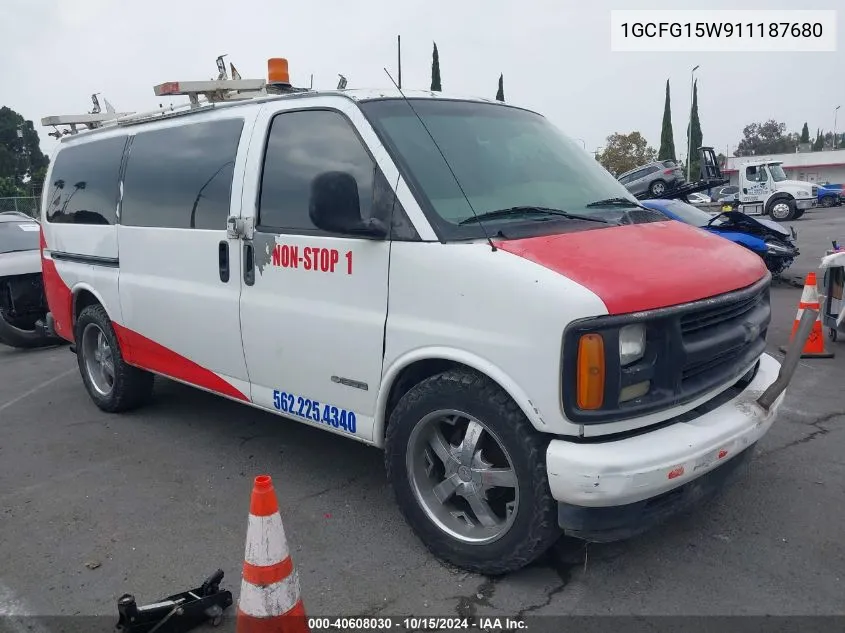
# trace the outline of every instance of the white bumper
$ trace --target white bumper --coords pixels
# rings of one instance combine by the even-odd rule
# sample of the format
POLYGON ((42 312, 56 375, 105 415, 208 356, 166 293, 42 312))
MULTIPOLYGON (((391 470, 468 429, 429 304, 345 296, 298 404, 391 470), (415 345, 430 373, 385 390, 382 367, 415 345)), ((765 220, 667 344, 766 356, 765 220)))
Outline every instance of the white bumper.
POLYGON ((817 206, 817 198, 809 198, 805 199, 795 199, 796 208, 801 210, 805 210, 813 208, 817 206))
POLYGON ((772 357, 765 353, 761 358, 758 372, 751 384, 735 398, 689 422, 683 422, 630 438, 600 443, 580 444, 554 439, 547 449, 547 467, 552 496, 560 502, 585 507, 604 507, 624 505, 651 498, 687 483, 723 464, 760 439, 771 427, 784 396, 782 392, 768 413, 754 401, 777 377, 781 365, 772 357))

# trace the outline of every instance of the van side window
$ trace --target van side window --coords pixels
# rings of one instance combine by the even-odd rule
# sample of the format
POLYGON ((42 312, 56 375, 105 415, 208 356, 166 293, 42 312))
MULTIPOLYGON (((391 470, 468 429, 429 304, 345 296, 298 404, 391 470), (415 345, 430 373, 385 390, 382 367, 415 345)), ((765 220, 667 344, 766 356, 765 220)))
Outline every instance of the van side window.
POLYGON ((121 136, 87 142, 60 150, 53 166, 50 183, 45 183, 44 190, 48 197, 47 210, 47 221, 53 223, 111 225, 115 223, 120 168, 127 137, 121 136))
POLYGON ((121 224, 131 226, 173 228, 224 229, 230 211, 231 191, 236 155, 244 123, 242 118, 209 121, 138 133, 131 143, 124 179, 124 188, 120 220, 121 224))
POLYGON ((309 110, 277 114, 272 121, 264 159, 259 206, 258 223, 259 230, 302 232, 310 234, 327 234, 324 230, 315 226, 309 214, 312 183, 316 177, 327 172, 338 171, 346 172, 354 178, 357 185, 361 219, 376 217, 388 223, 392 211, 393 217, 393 239, 416 240, 418 236, 387 181, 357 135, 351 123, 340 113, 327 110, 309 110))

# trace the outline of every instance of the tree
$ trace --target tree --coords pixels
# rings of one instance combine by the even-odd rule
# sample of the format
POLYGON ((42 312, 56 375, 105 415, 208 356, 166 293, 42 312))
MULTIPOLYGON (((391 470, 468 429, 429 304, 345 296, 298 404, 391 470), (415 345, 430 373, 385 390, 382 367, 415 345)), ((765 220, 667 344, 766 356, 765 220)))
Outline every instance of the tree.
POLYGON ((500 74, 500 77, 498 81, 498 88, 496 96, 496 100, 503 102, 505 101, 503 85, 503 74, 500 74))
POLYGON ((800 143, 810 143, 809 131, 807 122, 804 122, 800 138, 800 143))
POLYGON ((817 133, 816 138, 813 144, 812 151, 822 151, 824 148, 824 138, 820 129, 817 128, 817 133))
POLYGON ((440 72, 439 55, 436 43, 434 43, 433 49, 432 60, 431 83, 431 91, 442 91, 440 72))
POLYGON ((0 110, 0 179, 10 178, 12 184, 3 185, 6 190, 13 189, 23 196, 28 189, 41 188, 49 160, 41 151, 39 137, 31 120, 25 120, 22 115, 7 107, 3 106, 0 110))
POLYGON ((701 147, 703 140, 698 111, 697 94, 697 80, 694 81, 693 88, 693 95, 690 122, 687 131, 689 141, 689 145, 687 155, 687 160, 689 167, 690 179, 697 179, 697 175, 699 171, 699 163, 698 148, 701 147))
POLYGON ((9 176, 0 176, 0 197, 15 197, 24 195, 24 193, 18 186, 13 177, 9 176))
POLYGON ((746 126, 743 130, 743 137, 734 153, 735 156, 747 156, 778 153, 785 153, 794 152, 797 136, 785 133, 786 125, 771 119, 762 123, 753 123, 746 126))
POLYGON ((676 160, 676 156, 671 118, 670 85, 667 78, 665 93, 665 99, 662 126, 660 147, 658 153, 658 160, 676 160))
POLYGON ((644 164, 654 161, 657 155, 656 150, 649 146, 645 138, 637 130, 628 134, 616 133, 607 137, 605 149, 596 157, 599 161, 611 174, 618 175, 644 164))

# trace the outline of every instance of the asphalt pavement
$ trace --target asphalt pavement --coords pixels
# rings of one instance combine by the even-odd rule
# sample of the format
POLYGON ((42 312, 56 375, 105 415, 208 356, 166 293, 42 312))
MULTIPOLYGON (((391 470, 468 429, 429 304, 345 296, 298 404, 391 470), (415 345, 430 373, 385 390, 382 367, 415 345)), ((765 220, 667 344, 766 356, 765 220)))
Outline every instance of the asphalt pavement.
MULTIPOLYGON (((845 412, 845 345, 828 343, 837 354, 833 360, 802 360, 778 419, 742 479, 715 500, 640 537, 622 543, 589 546, 563 538, 544 560, 507 577, 490 579, 455 569, 434 560, 406 526, 393 502, 380 451, 159 378, 153 403, 131 414, 109 415, 97 410, 83 389, 73 354, 66 348, 22 352, 0 347, 0 615, 116 615, 116 598, 129 591, 142 603, 197 585, 219 566, 227 573, 223 584, 238 594, 252 477, 265 472, 273 476, 308 615, 422 615, 635 614, 640 615, 845 614, 845 547, 841 541, 845 522, 845 412)), ((797 222, 803 253, 800 266, 814 267, 830 238, 845 238, 845 209, 809 213, 797 222)), ((772 289, 773 319, 768 343, 772 354, 787 341, 801 290, 780 281, 772 289)))

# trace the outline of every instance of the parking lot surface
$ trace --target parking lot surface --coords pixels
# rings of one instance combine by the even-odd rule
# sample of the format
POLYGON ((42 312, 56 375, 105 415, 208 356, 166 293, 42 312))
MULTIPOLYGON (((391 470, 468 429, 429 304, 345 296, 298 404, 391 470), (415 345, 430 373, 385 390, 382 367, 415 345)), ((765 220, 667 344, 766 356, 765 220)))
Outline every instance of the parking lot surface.
MULTIPOLYGON (((507 577, 490 579, 447 567, 430 556, 401 518, 386 480, 380 451, 159 378, 153 403, 140 411, 116 416, 98 411, 84 391, 73 354, 65 348, 23 352, 0 347, 0 614, 116 615, 116 598, 128 591, 142 603, 195 586, 219 566, 227 573, 223 585, 238 594, 252 477, 265 472, 273 476, 308 615, 350 615, 705 614, 845 614, 845 548, 841 542, 845 519, 845 345, 826 342, 837 354, 833 360, 802 360, 778 419, 743 477, 717 499, 642 536, 623 543, 589 546, 563 538, 544 560, 507 577)), ((831 208, 795 221, 803 254, 797 268, 815 269, 829 239, 845 238, 845 211, 831 208)), ((786 282, 772 288, 773 321, 769 336, 769 351, 779 358, 778 346, 787 342, 801 290, 786 282)))

